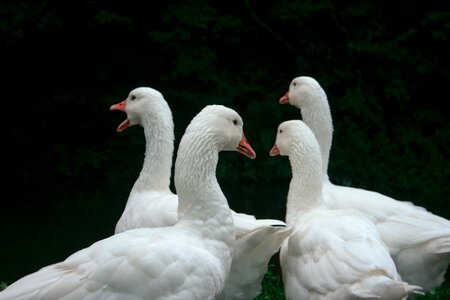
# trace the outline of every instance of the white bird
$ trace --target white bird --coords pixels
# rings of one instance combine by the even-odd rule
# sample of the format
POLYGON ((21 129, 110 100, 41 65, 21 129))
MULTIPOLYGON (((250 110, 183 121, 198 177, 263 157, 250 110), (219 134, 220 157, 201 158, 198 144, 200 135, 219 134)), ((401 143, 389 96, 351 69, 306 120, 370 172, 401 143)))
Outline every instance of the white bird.
POLYGON ((323 189, 327 205, 331 208, 353 208, 363 212, 374 221, 383 240, 388 247, 402 279, 412 284, 418 285, 429 291, 441 285, 445 279, 445 275, 450 259, 450 221, 410 202, 400 201, 376 192, 358 188, 336 185, 330 182, 327 172, 330 149, 332 144, 333 126, 330 108, 325 91, 313 77, 301 76, 293 79, 290 84, 288 92, 280 98, 279 103, 284 104, 288 103, 300 109, 302 118, 314 133, 319 143, 323 160, 322 176, 323 180, 323 189))
POLYGON ((244 136, 242 119, 234 110, 221 106, 207 106, 196 115, 188 126, 180 142, 175 170, 175 185, 179 198, 179 222, 173 226, 129 230, 102 240, 69 256, 66 260, 43 268, 16 281, 0 293, 0 300, 11 299, 57 299, 61 300, 78 299, 213 299, 222 291, 231 266, 232 252, 235 241, 235 234, 233 221, 226 197, 221 190, 215 174, 220 151, 237 151, 251 158, 256 155, 244 136))
MULTIPOLYGON (((139 125, 143 127, 146 144, 144 161, 142 169, 130 193, 124 210, 115 228, 115 234, 126 230, 145 227, 158 227, 172 225, 177 222, 177 216, 178 196, 170 190, 170 182, 174 145, 174 124, 170 107, 160 92, 149 87, 140 87, 131 91, 126 99, 111 106, 109 110, 119 110, 127 113, 127 118, 118 126, 117 131, 122 131, 133 125, 139 125)), ((285 222, 275 219, 257 219, 252 214, 238 213, 232 210, 237 238, 240 237, 262 226, 269 225, 285 226, 285 222)))
MULTIPOLYGON (((177 222, 177 216, 178 196, 170 190, 170 182, 174 135, 174 125, 171 110, 167 102, 159 91, 148 87, 142 87, 132 90, 124 101, 111 106, 110 110, 119 110, 127 113, 127 119, 118 126, 117 131, 122 131, 133 125, 143 126, 146 144, 145 155, 143 167, 129 195, 125 209, 116 226, 115 234, 131 229, 145 227, 158 227, 172 225, 177 222)), ((241 213, 236 213, 231 209, 234 221, 237 241, 234 247, 234 252, 230 274, 223 292, 218 299, 247 299, 256 297, 262 290, 262 279, 268 268, 268 264, 273 255, 278 252, 283 240, 292 232, 292 228, 286 228, 284 221, 269 219, 257 219, 252 215, 241 213)))
POLYGON ((138 124, 144 128, 144 135, 146 143, 144 161, 142 169, 130 192, 125 208, 115 228, 115 234, 131 229, 146 227, 159 227, 173 225, 177 222, 177 216, 178 196, 170 190, 170 181, 174 147, 174 124, 171 109, 161 93, 153 88, 142 87, 132 90, 124 101, 111 106, 110 110, 119 110, 127 113, 127 117, 117 128, 118 133, 131 126, 138 124))
POLYGON ((278 128, 275 144, 270 151, 270 155, 289 155, 292 172, 292 177, 287 198, 286 215, 286 223, 290 226, 295 226, 295 231, 283 244, 280 251, 280 258, 286 299, 402 299, 410 294, 422 294, 420 287, 410 285, 400 279, 388 249, 382 241, 373 223, 363 214, 351 209, 329 209, 325 204, 322 194, 322 160, 319 145, 312 131, 300 120, 282 122, 278 128))

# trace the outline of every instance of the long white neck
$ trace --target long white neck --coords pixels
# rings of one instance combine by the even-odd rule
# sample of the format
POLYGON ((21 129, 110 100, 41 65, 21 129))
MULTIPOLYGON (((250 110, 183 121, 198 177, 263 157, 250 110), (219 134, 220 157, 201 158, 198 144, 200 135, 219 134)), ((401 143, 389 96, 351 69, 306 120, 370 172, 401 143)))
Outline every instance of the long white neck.
POLYGON ((332 143, 333 128, 331 112, 327 97, 323 89, 315 89, 311 95, 314 99, 310 99, 313 101, 307 101, 301 108, 302 119, 313 132, 317 139, 320 147, 323 162, 322 169, 323 175, 326 180, 328 178, 328 174, 327 170, 329 161, 330 151, 332 143))
POLYGON ((225 243, 229 247, 233 247, 235 234, 234 224, 227 200, 220 187, 217 181, 216 174, 216 170, 219 154, 218 150, 209 137, 207 130, 200 133, 196 132, 192 132, 185 134, 180 142, 176 161, 175 172, 175 187, 179 198, 178 211, 179 224, 185 228, 191 228, 197 232, 201 232, 204 239, 218 240, 225 243))
POLYGON ((296 224, 301 217, 302 213, 324 205, 322 197, 322 174, 320 166, 321 157, 318 157, 319 153, 310 152, 305 154, 304 150, 299 147, 295 147, 289 155, 292 172, 292 178, 290 184, 288 195, 286 211, 286 223, 291 226, 296 224), (312 157, 305 158, 305 155, 308 155, 312 157))
POLYGON ((133 186, 133 190, 139 191, 150 190, 169 191, 174 145, 174 127, 171 114, 169 112, 165 114, 148 116, 144 115, 141 119, 141 125, 143 125, 146 144, 145 147, 145 155, 143 167, 138 178, 133 186))

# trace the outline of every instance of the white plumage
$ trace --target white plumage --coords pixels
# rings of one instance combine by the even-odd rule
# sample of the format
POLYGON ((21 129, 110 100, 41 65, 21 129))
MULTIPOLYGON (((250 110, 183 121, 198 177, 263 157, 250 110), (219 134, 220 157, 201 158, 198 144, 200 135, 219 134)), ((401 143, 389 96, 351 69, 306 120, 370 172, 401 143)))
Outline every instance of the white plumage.
POLYGON ((262 285, 262 280, 268 269, 268 264, 272 256, 279 251, 280 247, 283 242, 293 231, 294 227, 281 227, 263 226, 252 231, 237 240, 234 249, 230 274, 226 282, 225 288, 217 299, 224 300, 243 300, 254 299, 261 293, 262 285))
MULTIPOLYGON (((161 93, 154 89, 146 87, 142 87, 132 90, 126 100, 112 106, 110 110, 119 110, 127 113, 127 119, 120 124, 117 130, 122 131, 131 126, 137 124, 143 126, 146 143, 144 163, 142 170, 131 191, 124 211, 116 226, 116 233, 135 228, 148 227, 158 227, 176 224, 177 218, 178 196, 170 191, 170 182, 174 134, 174 125, 171 111, 167 102, 161 93)), ((247 299, 256 297, 261 291, 263 275, 267 272, 269 260, 279 249, 284 238, 291 233, 292 229, 286 228, 283 221, 271 219, 257 219, 252 215, 241 213, 236 213, 231 209, 234 221, 237 241, 235 247, 230 275, 220 299, 247 299)))
POLYGON ((322 160, 318 143, 310 129, 301 120, 285 121, 279 125, 275 143, 270 152, 271 156, 280 154, 289 156, 292 172, 292 178, 289 188, 286 211, 286 223, 290 226, 295 226, 295 231, 282 245, 280 253, 280 262, 282 269, 286 299, 401 299, 412 293, 421 293, 421 287, 410 285, 400 279, 388 249, 382 241, 374 225, 369 218, 355 210, 347 209, 329 209, 325 204, 322 194, 322 160))
POLYGON ((127 113, 127 117, 118 127, 116 131, 120 132, 133 125, 141 125, 144 130, 144 135, 146 143, 144 161, 142 169, 130 192, 125 208, 115 228, 115 234, 131 229, 146 227, 161 227, 175 224, 177 220, 178 197, 170 189, 170 181, 174 147, 174 125, 170 108, 160 92, 154 89, 146 87, 140 87, 131 91, 126 100, 111 106, 110 110, 119 110, 127 113))
POLYGON ((229 207, 215 176, 219 151, 237 151, 254 159, 254 153, 244 136, 242 128, 242 120, 236 112, 223 106, 207 106, 191 121, 180 143, 175 172, 175 183, 179 198, 180 218, 176 225, 167 227, 135 229, 111 236, 75 253, 62 262, 48 266, 13 283, 0 293, 0 299, 64 299, 192 299, 214 299, 222 290, 229 272, 235 237, 233 221, 229 207))
POLYGON ((282 104, 290 103, 301 110, 302 119, 314 133, 319 143, 323 160, 323 192, 327 206, 331 208, 353 208, 365 213, 376 225, 381 237, 390 250, 391 255, 396 263, 397 269, 402 278, 409 283, 421 286, 426 290, 431 290, 442 284, 450 261, 450 221, 434 214, 410 202, 400 201, 379 193, 363 189, 336 185, 329 181, 327 172, 330 150, 332 143, 333 126, 330 108, 325 91, 313 77, 301 76, 293 79, 286 94, 278 100, 282 104))

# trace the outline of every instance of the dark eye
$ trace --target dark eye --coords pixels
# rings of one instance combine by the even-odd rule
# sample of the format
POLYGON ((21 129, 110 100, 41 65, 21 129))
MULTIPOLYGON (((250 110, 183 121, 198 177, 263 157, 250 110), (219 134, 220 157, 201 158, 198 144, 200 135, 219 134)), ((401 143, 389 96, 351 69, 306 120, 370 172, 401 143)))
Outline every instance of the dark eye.
POLYGON ((280 134, 284 132, 283 131, 281 128, 279 131, 280 134))
POLYGON ((136 96, 135 95, 131 95, 130 99, 133 100, 137 99, 136 98, 136 96))
POLYGON ((293 86, 296 86, 296 82, 293 82, 293 86))
POLYGON ((238 123, 237 119, 235 119, 232 121, 234 125, 237 125, 238 123))

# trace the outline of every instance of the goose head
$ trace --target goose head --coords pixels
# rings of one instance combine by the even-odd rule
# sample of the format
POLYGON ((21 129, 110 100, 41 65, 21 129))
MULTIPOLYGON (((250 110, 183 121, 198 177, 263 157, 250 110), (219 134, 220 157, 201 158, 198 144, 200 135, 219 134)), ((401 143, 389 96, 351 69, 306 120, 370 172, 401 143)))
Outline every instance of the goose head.
POLYGON ((196 131, 208 135, 212 136, 211 143, 214 143, 219 151, 236 151, 252 159, 256 158, 256 154, 245 137, 243 129, 243 121, 240 115, 234 110, 222 105, 209 105, 204 107, 191 122, 190 126, 186 129, 186 134, 196 131))
POLYGON ((296 122, 292 121, 288 121, 281 123, 278 127, 277 131, 276 140, 273 146, 269 152, 270 156, 274 156, 278 155, 285 156, 289 156, 292 148, 298 135, 296 131, 296 122))
POLYGON ((110 111, 117 110, 124 111, 127 115, 127 119, 125 120, 118 126, 117 131, 120 132, 131 126, 138 124, 142 126, 143 120, 146 116, 152 117, 163 111, 170 115, 171 119, 171 113, 167 103, 160 92, 152 88, 146 87, 138 87, 131 91, 126 99, 110 107, 110 111))
POLYGON ((290 156, 295 154, 297 156, 308 157, 308 160, 314 160, 314 164, 320 165, 321 163, 319 146, 314 135, 307 125, 302 120, 290 120, 282 123, 278 126, 276 140, 269 153, 272 156, 280 155, 285 156, 290 156))
POLYGON ((322 89, 323 90, 319 84, 314 78, 306 76, 300 76, 293 79, 290 84, 288 90, 279 100, 279 104, 290 104, 300 109, 303 107, 313 103, 316 101, 318 93, 322 93, 322 89))
POLYGON ((322 186, 322 160, 319 145, 315 136, 308 126, 302 120, 290 120, 280 124, 277 130, 276 140, 269 153, 272 156, 279 155, 288 156, 291 164, 292 173, 293 177, 291 182, 288 197, 288 202, 290 198, 295 202, 298 197, 303 198, 302 203, 320 202, 322 186))

